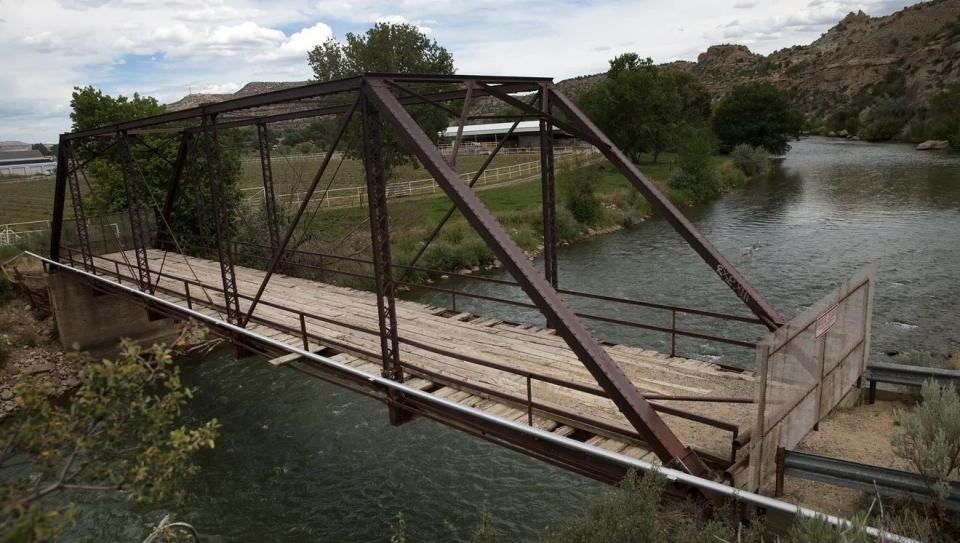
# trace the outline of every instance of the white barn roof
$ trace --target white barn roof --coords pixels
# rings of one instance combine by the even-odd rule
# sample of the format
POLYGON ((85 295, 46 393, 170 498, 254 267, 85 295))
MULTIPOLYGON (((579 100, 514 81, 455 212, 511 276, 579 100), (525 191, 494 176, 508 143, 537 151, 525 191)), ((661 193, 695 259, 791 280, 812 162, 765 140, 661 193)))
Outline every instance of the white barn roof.
MULTIPOLYGON (((512 122, 506 122, 504 123, 495 123, 485 124, 465 125, 463 129, 463 137, 472 136, 495 135, 506 134, 514 123, 512 122)), ((513 134, 535 133, 539 132, 539 121, 535 120, 529 121, 520 121, 513 134)), ((443 137, 452 138, 456 137, 458 126, 454 125, 446 128, 441 134, 443 137)), ((553 127, 554 131, 559 131, 558 127, 553 127)))

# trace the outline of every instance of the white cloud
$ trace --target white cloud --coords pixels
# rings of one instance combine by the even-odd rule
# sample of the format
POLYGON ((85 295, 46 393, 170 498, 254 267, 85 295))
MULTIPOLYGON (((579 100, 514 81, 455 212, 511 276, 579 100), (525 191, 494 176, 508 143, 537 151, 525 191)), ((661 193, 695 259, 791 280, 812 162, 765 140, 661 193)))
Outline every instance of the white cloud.
POLYGON ((69 126, 67 112, 72 86, 94 84, 111 94, 141 92, 172 102, 191 91, 231 92, 246 82, 260 80, 302 80, 310 77, 305 51, 331 37, 342 37, 346 31, 358 32, 377 21, 416 24, 453 53, 459 73, 546 75, 560 78, 603 71, 610 57, 631 50, 660 61, 692 59, 710 44, 738 40, 763 53, 798 43, 808 43, 851 10, 883 15, 911 0, 780 0, 776 2, 733 0, 729 3, 706 0, 688 0, 666 4, 649 0, 529 0, 505 5, 501 0, 278 0, 269 3, 251 0, 1 0, 0 49, 4 51, 4 70, 14 76, 0 79, 0 139, 49 140, 69 126))

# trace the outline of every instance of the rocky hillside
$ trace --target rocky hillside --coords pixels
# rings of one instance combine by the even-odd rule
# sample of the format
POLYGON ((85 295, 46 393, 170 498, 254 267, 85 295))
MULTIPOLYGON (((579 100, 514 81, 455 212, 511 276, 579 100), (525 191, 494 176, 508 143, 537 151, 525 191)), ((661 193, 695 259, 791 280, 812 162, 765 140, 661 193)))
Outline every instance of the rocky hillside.
MULTIPOLYGON (((663 68, 688 71, 698 76, 716 100, 738 84, 757 81, 770 82, 790 92, 813 126, 822 125, 835 112, 855 102, 866 105, 865 96, 887 92, 903 96, 909 109, 918 111, 932 95, 951 83, 960 82, 960 0, 933 0, 911 6, 888 16, 872 17, 861 12, 849 14, 813 43, 780 50, 766 56, 753 53, 746 46, 730 44, 712 46, 694 62, 683 61, 665 64, 663 68)), ((566 91, 575 96, 605 76, 598 74, 560 82, 566 91)))
MULTIPOLYGON (((695 62, 681 61, 661 65, 666 69, 689 71, 698 76, 716 100, 739 84, 759 81, 770 82, 790 92, 813 128, 824 126, 831 115, 846 108, 854 108, 853 114, 869 105, 873 96, 887 94, 902 98, 908 111, 919 112, 930 96, 949 84, 960 81, 960 0, 930 0, 906 8, 889 16, 872 17, 862 12, 851 13, 811 44, 783 49, 765 56, 753 53, 743 45, 728 44, 711 46, 695 62)), ((205 103, 303 84, 304 82, 248 83, 234 94, 193 94, 167 106, 170 110, 181 109, 205 103)), ((602 73, 568 79, 557 83, 561 90, 574 99, 606 76, 602 73)), ((478 112, 491 113, 503 107, 499 102, 482 99, 474 106, 478 112)))

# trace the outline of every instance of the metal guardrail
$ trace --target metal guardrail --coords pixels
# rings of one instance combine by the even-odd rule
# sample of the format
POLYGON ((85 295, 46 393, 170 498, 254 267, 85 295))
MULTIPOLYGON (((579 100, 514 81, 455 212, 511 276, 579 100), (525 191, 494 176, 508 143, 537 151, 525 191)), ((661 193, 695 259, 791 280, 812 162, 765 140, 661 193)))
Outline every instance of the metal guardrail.
POLYGON ((869 382, 869 403, 874 403, 876 394, 877 382, 914 387, 920 387, 928 379, 934 379, 942 385, 952 383, 960 389, 960 371, 940 368, 887 363, 871 363, 866 368, 863 378, 869 382))
MULTIPOLYGON (((920 501, 927 501, 931 499, 930 491, 923 476, 914 473, 857 463, 834 458, 788 450, 780 449, 777 456, 776 496, 783 496, 783 479, 785 475, 844 487, 890 497, 905 497, 920 501)), ((960 483, 951 481, 945 505, 948 509, 960 511, 960 483)))

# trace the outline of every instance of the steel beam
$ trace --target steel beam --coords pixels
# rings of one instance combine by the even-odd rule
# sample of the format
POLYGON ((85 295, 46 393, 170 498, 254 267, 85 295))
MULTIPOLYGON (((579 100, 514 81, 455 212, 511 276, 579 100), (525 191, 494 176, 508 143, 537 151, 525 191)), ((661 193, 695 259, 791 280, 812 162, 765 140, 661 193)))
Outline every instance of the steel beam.
MULTIPOLYGON (((393 280, 389 233, 389 218, 386 194, 386 180, 382 146, 383 142, 380 112, 373 105, 364 88, 361 104, 363 124, 363 156, 368 198, 368 206, 374 274, 381 348, 382 376, 403 383, 403 370, 401 366, 395 298, 395 286, 393 280)), ((390 422, 398 426, 408 418, 403 410, 390 406, 390 422)), ((403 398, 397 397, 396 401, 400 402, 403 398)))
POLYGON ((56 262, 60 262, 61 243, 67 185, 68 170, 70 166, 69 162, 69 141, 61 134, 58 145, 58 162, 56 174, 52 221, 51 226, 51 238, 49 250, 50 259, 56 262))
POLYGON ((262 171, 262 177, 264 192, 264 208, 266 216, 267 227, 270 239, 270 244, 273 254, 277 254, 280 245, 279 224, 276 207, 270 149, 269 134, 265 124, 258 124, 257 129, 259 149, 262 171))
MULTIPOLYGON (((142 206, 140 204, 134 181, 134 171, 135 165, 129 144, 127 133, 121 133, 116 136, 121 140, 121 176, 123 180, 132 239, 137 263, 138 287, 141 291, 152 293, 151 277, 147 252, 147 243, 142 206)), ((149 191, 149 186, 144 189, 149 191)))
POLYGON ((651 205, 656 212, 663 216, 708 265, 733 291, 770 330, 775 330, 784 324, 784 319, 692 224, 647 177, 643 175, 627 156, 608 139, 572 101, 551 85, 549 85, 551 100, 580 130, 601 143, 597 146, 607 159, 626 177, 651 205))
MULTIPOLYGON (((403 272, 397 284, 402 284, 430 245, 436 238, 440 232, 456 211, 457 207, 453 205, 448 210, 444 216, 424 242, 421 245, 417 253, 405 267, 403 272)), ((492 151, 486 158, 474 175, 468 184, 471 189, 477 182, 483 174, 486 169, 498 154, 506 142, 514 132, 524 117, 520 116, 510 127, 504 137, 500 140, 492 151)))
POLYGON ((400 135, 441 187, 549 321, 555 324, 557 331, 599 384, 609 395, 628 421, 648 443, 665 465, 674 465, 694 474, 706 473, 707 469, 700 458, 691 450, 685 447, 644 398, 618 365, 591 335, 555 290, 536 269, 474 192, 467 187, 403 106, 390 92, 384 81, 370 78, 367 82, 367 94, 380 112, 395 126, 400 135))
POLYGON ((259 302, 270 280, 282 261, 288 245, 308 205, 341 140, 344 136, 354 113, 360 102, 359 96, 347 113, 340 125, 337 135, 313 179, 302 201, 298 210, 291 220, 283 239, 277 249, 256 294, 253 299, 247 312, 242 321, 244 325, 248 322, 259 302))
POLYGON ((473 92, 474 85, 472 81, 468 81, 465 90, 466 92, 461 112, 458 123, 457 131, 455 139, 453 143, 450 158, 450 162, 451 166, 455 166, 458 152, 461 144, 464 126, 468 117, 471 104, 472 90, 473 92))
MULTIPOLYGON (((186 132, 196 133, 202 131, 202 126, 172 127, 162 125, 202 118, 210 113, 214 106, 210 105, 160 115, 83 131, 63 134, 68 140, 84 137, 109 136, 121 130, 127 131, 129 135, 142 134, 166 134, 186 132)), ((260 123, 268 123, 344 113, 352 107, 348 103, 277 114, 256 116, 241 118, 225 118, 219 120, 219 127, 223 129, 250 126, 260 123)), ((399 99, 403 104, 408 105, 427 103, 424 99, 436 102, 463 100, 466 90, 461 89, 422 95, 423 99, 416 96, 409 96, 399 99)), ((501 93, 534 92, 540 87, 540 83, 519 81, 499 83, 495 88, 501 93)), ((271 101, 253 105, 234 104, 234 99, 215 104, 230 107, 230 111, 253 107, 271 105, 271 101)), ((319 97, 328 94, 347 92, 354 89, 348 89, 328 92, 315 91, 314 95, 308 97, 319 97)), ((481 88, 474 88, 473 97, 487 96, 491 94, 481 88)), ((492 81, 499 78, 485 78, 484 80, 492 81)), ((465 76, 476 81, 476 77, 465 76)), ((290 101, 291 99, 276 102, 290 101)))
POLYGON ((226 194, 220 169, 218 131, 216 123, 216 115, 211 115, 209 119, 205 118, 205 144, 208 182, 211 196, 211 208, 214 218, 214 231, 223 288, 224 304, 227 314, 227 322, 244 326, 245 322, 241 322, 242 314, 240 310, 232 250, 229 238, 232 237, 232 228, 225 213, 230 210, 229 206, 225 206, 226 200, 226 194))
MULTIPOLYGON (((556 205, 552 125, 547 119, 541 119, 539 128, 542 201, 542 213, 544 248, 544 265, 545 277, 554 289, 558 289, 558 267, 556 251, 556 205)), ((540 109, 548 118, 552 111, 547 89, 545 86, 541 91, 540 109)))
POLYGON ((180 137, 180 141, 176 158, 173 164, 170 179, 167 185, 167 190, 160 216, 160 224, 157 224, 157 236, 152 245, 157 249, 159 242, 159 233, 165 229, 172 240, 175 235, 170 224, 174 206, 179 195, 180 187, 184 168, 188 157, 193 135, 189 133, 183 133, 180 137))
MULTIPOLYGON (((78 168, 74 168, 72 173, 66 176, 69 187, 74 214, 74 221, 81 252, 81 256, 86 270, 93 270, 93 265, 92 254, 90 245, 85 212, 83 205, 81 189, 79 183, 79 174, 83 171, 78 168)), ((75 165, 77 160, 71 144, 67 146, 67 152, 75 165)))

